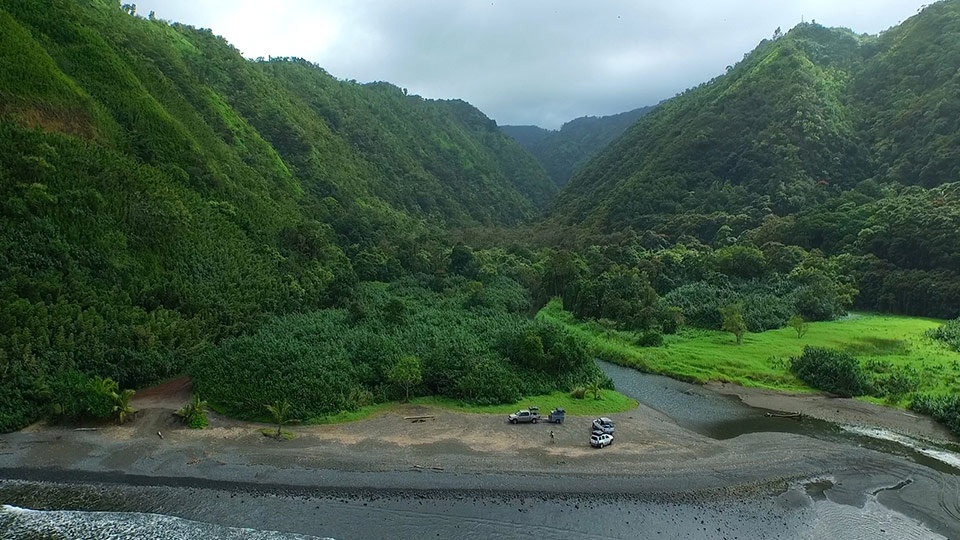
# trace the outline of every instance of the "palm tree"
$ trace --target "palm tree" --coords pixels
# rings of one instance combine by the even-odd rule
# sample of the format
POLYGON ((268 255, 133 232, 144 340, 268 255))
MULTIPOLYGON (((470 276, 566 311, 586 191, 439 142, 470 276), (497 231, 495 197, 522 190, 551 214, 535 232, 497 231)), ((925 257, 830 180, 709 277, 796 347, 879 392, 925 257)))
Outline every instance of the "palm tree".
POLYGON ((290 418, 291 406, 287 400, 283 400, 281 401, 277 401, 272 404, 265 405, 265 407, 271 415, 272 420, 277 426, 276 438, 281 438, 281 429, 283 425, 294 422, 296 421, 290 418))
POLYGON ((208 425, 208 421, 206 417, 206 413, 208 406, 207 401, 201 399, 198 394, 193 394, 191 402, 180 409, 177 413, 190 428, 201 429, 208 425))
POLYGON ((586 386, 585 391, 593 394, 595 400, 599 400, 601 391, 601 382, 599 378, 591 382, 586 386))
POLYGON ((122 424, 126 421, 127 417, 137 412, 130 404, 131 400, 135 393, 135 391, 131 389, 126 389, 118 393, 113 391, 112 396, 114 403, 112 410, 117 415, 119 423, 122 424))

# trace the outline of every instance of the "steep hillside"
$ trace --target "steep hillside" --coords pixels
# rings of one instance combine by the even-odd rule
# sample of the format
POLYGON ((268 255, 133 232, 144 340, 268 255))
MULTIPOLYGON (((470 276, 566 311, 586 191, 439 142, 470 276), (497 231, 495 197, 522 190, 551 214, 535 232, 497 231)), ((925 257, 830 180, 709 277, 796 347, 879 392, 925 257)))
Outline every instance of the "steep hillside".
POLYGON ((551 212, 552 222, 575 227, 583 235, 635 230, 651 248, 679 241, 689 245, 793 246, 843 256, 844 273, 856 277, 859 307, 953 318, 960 312, 960 279, 954 259, 955 243, 942 231, 960 228, 957 183, 960 179, 960 40, 960 1, 949 0, 933 4, 902 24, 878 36, 856 35, 849 31, 804 24, 764 42, 725 74, 660 104, 590 162, 563 190, 551 212))
POLYGON ((446 227, 514 223, 536 216, 556 191, 540 165, 476 109, 461 101, 429 101, 383 83, 364 85, 337 80, 310 63, 286 59, 252 62, 211 32, 139 17, 111 0, 0 1, 0 366, 0 431, 21 424, 38 412, 30 406, 57 394, 56 376, 77 371, 116 379, 124 386, 135 386, 183 371, 185 361, 209 343, 252 330, 271 315, 345 303, 359 280, 391 280, 405 271, 431 271, 444 263, 444 248, 437 240, 446 227))
POLYGON ((855 113, 846 103, 845 84, 859 60, 860 38, 849 32, 804 24, 777 40, 766 41, 727 74, 666 102, 638 122, 575 177, 556 203, 555 215, 608 230, 626 226, 711 238, 709 229, 724 223, 748 220, 755 225, 764 212, 790 213, 819 198, 827 186, 850 187, 864 177, 868 155, 862 150, 854 127, 855 113), (674 216, 685 214, 685 224, 675 223, 674 216), (828 46, 831 54, 821 54, 828 46))
POLYGON ((641 117, 651 111, 654 107, 643 107, 619 114, 601 117, 581 117, 566 123, 557 131, 546 130, 535 126, 501 126, 502 131, 511 136, 541 162, 556 185, 561 187, 595 155, 620 135, 641 117))
POLYGON ((724 223, 739 231, 758 224, 765 215, 789 215, 867 180, 931 187, 960 179, 958 74, 954 68, 960 58, 960 3, 950 0, 933 4, 903 24, 878 36, 858 36, 847 30, 801 24, 785 35, 766 40, 724 75, 675 97, 641 120, 578 175, 558 199, 553 214, 569 223, 583 222, 602 231, 628 227, 656 230, 673 235, 690 234, 707 240, 724 223))
POLYGON ((909 185, 935 186, 946 181, 960 181, 960 70, 960 3, 952 0, 935 3, 925 8, 922 13, 881 35, 869 49, 869 57, 851 84, 850 93, 863 110, 858 128, 863 132, 864 146, 869 148, 875 165, 874 175, 879 180, 889 180, 909 185))

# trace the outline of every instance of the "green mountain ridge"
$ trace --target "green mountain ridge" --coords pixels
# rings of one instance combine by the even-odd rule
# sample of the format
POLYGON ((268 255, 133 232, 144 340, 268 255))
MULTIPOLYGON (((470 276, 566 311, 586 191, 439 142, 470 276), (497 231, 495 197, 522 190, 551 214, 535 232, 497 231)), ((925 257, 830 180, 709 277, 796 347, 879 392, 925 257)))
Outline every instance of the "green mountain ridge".
POLYGON ((904 23, 877 36, 857 35, 847 29, 831 29, 807 23, 762 42, 727 73, 660 104, 590 161, 563 189, 549 213, 551 224, 577 229, 583 236, 630 232, 644 237, 651 248, 677 242, 718 247, 732 243, 758 247, 786 245, 843 257, 844 272, 857 278, 859 308, 953 318, 960 312, 960 276, 951 256, 957 249, 948 232, 960 229, 960 212, 955 195, 960 176, 960 115, 960 73, 954 69, 960 56, 960 1, 946 0, 930 5, 904 23), (939 291, 933 298, 925 289, 939 291))
MULTIPOLYGON (((948 67, 960 52, 957 1, 944 1, 931 5, 902 25, 877 36, 859 36, 845 29, 830 29, 807 23, 761 44, 724 75, 665 102, 631 128, 583 169, 559 197, 552 212, 568 223, 581 223, 606 231, 628 226, 640 229, 667 228, 671 216, 684 212, 704 215, 716 212, 735 214, 737 207, 755 211, 750 221, 755 224, 764 216, 794 214, 836 190, 850 190, 865 181, 932 187, 960 179, 960 156, 957 152, 957 73, 948 67)), ((678 228, 670 234, 695 234, 698 230, 678 228)))
POLYGON ((622 113, 600 117, 590 116, 581 117, 564 123, 559 130, 549 130, 535 126, 501 126, 501 130, 512 137, 541 162, 556 185, 562 188, 592 157, 618 137, 637 120, 654 108, 643 107, 622 113))

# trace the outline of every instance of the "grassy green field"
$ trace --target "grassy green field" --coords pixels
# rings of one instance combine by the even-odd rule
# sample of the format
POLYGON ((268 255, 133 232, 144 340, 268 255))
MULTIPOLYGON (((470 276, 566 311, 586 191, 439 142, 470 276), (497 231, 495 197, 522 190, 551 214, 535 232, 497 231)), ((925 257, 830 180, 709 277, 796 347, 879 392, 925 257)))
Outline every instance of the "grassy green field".
MULTIPOLYGON (((611 414, 631 410, 638 405, 637 401, 612 390, 602 390, 599 401, 590 394, 583 399, 573 398, 569 392, 554 392, 549 394, 526 397, 521 403, 483 406, 466 404, 447 398, 431 397, 412 398, 410 404, 434 406, 462 412, 486 414, 508 414, 529 406, 539 406, 543 415, 548 414, 552 408, 564 408, 569 415, 598 415, 611 414)), ((356 411, 344 412, 334 415, 310 419, 306 424, 319 424, 340 423, 361 420, 383 412, 394 410, 402 406, 402 404, 392 402, 364 407, 356 411)))
POLYGON ((593 353, 600 358, 648 372, 658 373, 693 382, 724 381, 749 386, 791 391, 811 391, 789 371, 789 358, 800 355, 805 345, 843 350, 857 357, 870 374, 907 364, 920 372, 920 391, 941 394, 960 393, 960 354, 923 334, 928 330, 939 326, 944 321, 922 318, 856 313, 836 321, 810 323, 807 333, 801 338, 790 328, 745 335, 742 345, 737 345, 731 333, 694 329, 672 336, 665 336, 662 347, 639 347, 635 345, 638 334, 610 329, 598 323, 577 321, 555 300, 541 310, 538 316, 562 323, 589 343, 593 353))
MULTIPOLYGON (((843 350, 857 357, 870 374, 875 374, 900 366, 910 366, 919 372, 921 385, 918 391, 939 394, 960 394, 960 354, 925 336, 925 332, 940 325, 943 321, 932 319, 856 313, 836 321, 810 323, 807 333, 800 339, 791 327, 757 334, 747 333, 741 345, 737 345, 731 333, 690 328, 675 336, 665 336, 662 347, 639 347, 634 344, 639 336, 635 332, 618 331, 599 323, 578 321, 555 300, 543 308, 537 316, 561 323, 586 342, 595 356, 616 363, 693 382, 720 381, 793 392, 814 391, 789 372, 789 359, 800 354, 805 345, 843 350)), ((478 406, 438 397, 415 398, 410 403, 434 406, 465 412, 492 414, 507 414, 531 405, 539 406, 544 415, 553 407, 563 407, 570 415, 600 415, 627 411, 637 406, 636 401, 614 391, 602 390, 601 399, 574 399, 567 391, 528 397, 516 404, 478 406)), ((396 402, 368 406, 355 411, 309 419, 308 424, 340 423, 360 420, 402 406, 396 402)))

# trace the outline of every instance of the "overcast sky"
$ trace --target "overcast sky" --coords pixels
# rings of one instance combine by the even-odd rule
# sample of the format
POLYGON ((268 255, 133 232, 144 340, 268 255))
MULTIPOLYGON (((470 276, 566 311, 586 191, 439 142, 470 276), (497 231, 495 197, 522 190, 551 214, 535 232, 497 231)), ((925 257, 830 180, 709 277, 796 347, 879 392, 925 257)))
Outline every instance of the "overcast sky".
POLYGON ((227 39, 247 57, 296 56, 313 61, 338 78, 363 82, 385 80, 427 98, 456 98, 465 99, 501 124, 532 124, 553 129, 576 117, 614 114, 658 102, 720 74, 780 27, 784 32, 803 20, 874 34, 904 21, 929 0, 523 0, 156 0, 136 0, 140 16, 154 11, 157 17, 211 30, 227 39))

